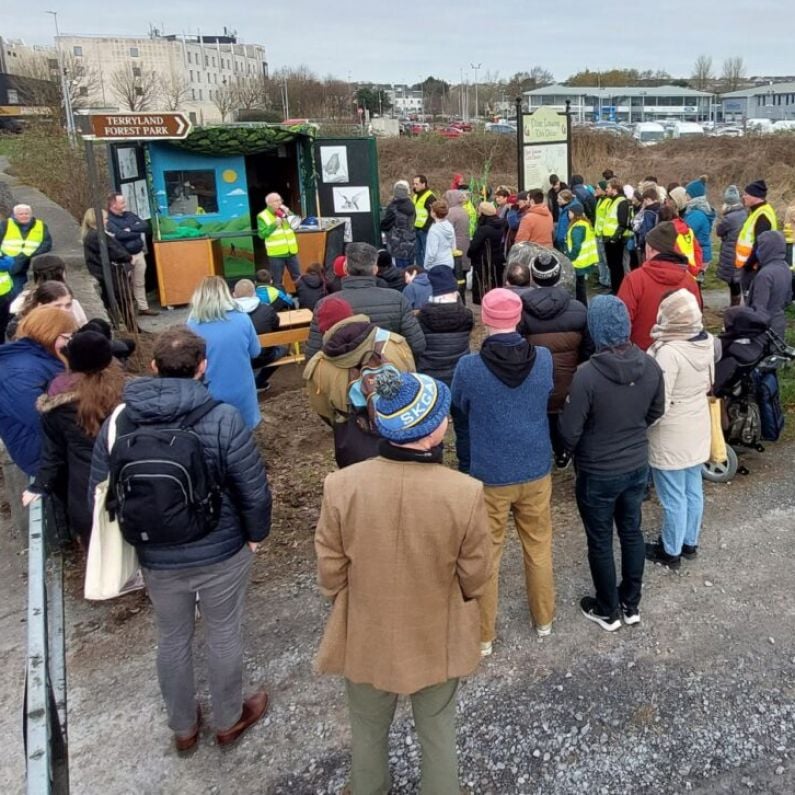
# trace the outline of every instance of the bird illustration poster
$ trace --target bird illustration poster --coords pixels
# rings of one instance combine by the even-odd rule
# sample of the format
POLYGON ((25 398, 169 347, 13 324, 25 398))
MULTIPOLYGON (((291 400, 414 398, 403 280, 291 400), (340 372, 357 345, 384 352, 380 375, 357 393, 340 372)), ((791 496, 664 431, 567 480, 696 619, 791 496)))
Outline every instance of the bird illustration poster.
POLYGON ((332 190, 333 194, 334 212, 338 214, 367 213, 371 212, 370 194, 369 187, 365 185, 363 186, 357 186, 335 187, 332 190))
POLYGON ((344 146, 320 146, 321 171, 322 181, 326 183, 345 183, 349 182, 349 175, 347 153, 347 148, 344 146))

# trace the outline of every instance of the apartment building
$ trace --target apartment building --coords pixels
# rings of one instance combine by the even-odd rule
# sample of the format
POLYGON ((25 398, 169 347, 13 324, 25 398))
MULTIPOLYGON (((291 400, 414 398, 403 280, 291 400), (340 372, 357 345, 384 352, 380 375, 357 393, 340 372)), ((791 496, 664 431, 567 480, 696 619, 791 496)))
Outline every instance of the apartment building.
MULTIPOLYGON (((163 35, 155 29, 143 37, 89 35, 62 35, 56 39, 56 49, 43 53, 50 60, 57 58, 59 50, 69 79, 79 83, 76 90, 83 106, 124 111, 130 111, 130 99, 146 97, 146 110, 183 110, 195 124, 220 122, 219 95, 241 83, 267 76, 268 68, 265 49, 262 45, 239 43, 235 33, 225 29, 223 35, 163 35)), ((40 49, 28 48, 16 41, 13 56, 6 50, 5 59, 12 72, 11 61, 21 64, 30 57, 43 56, 40 49)))

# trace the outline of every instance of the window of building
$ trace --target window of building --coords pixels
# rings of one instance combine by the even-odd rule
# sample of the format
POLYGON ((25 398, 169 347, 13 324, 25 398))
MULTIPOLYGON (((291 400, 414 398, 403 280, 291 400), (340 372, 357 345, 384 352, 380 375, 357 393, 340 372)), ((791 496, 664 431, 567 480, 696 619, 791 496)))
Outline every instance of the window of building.
POLYGON ((205 61, 205 67, 208 67, 209 65, 209 58, 206 54, 204 59, 205 61))
POLYGON ((212 66, 215 67, 216 67, 216 59, 213 55, 212 60, 212 66))
POLYGON ((196 89, 191 88, 191 96, 193 101, 197 100, 196 99, 196 89))
POLYGON ((201 77, 202 73, 199 71, 197 71, 196 76, 197 82, 201 82, 201 77))
POLYGON ((9 88, 7 91, 7 100, 9 105, 19 105, 19 95, 16 89, 9 88))
POLYGON ((135 58, 139 57, 139 48, 137 47, 130 47, 129 50, 129 56, 135 58))
POLYGON ((82 46, 74 46, 73 49, 73 55, 77 57, 82 57, 83 55, 83 50, 82 46))
POLYGON ((169 204, 167 213, 171 216, 188 216, 200 214, 218 213, 217 189, 214 170, 177 170, 164 172, 165 186, 169 204))
POLYGON ((190 70, 189 73, 189 78, 190 82, 193 82, 194 80, 194 75, 193 70, 190 70))
POLYGON ((84 97, 88 95, 88 88, 85 86, 80 86, 78 90, 78 95, 84 97))
POLYGON ((138 96, 142 96, 144 92, 143 87, 139 86, 135 86, 135 94, 138 96))
POLYGON ((203 90, 201 89, 199 89, 199 100, 202 101, 203 99, 203 90))
POLYGON ((134 77, 141 77, 141 68, 137 66, 133 66, 132 69, 132 73, 134 77))

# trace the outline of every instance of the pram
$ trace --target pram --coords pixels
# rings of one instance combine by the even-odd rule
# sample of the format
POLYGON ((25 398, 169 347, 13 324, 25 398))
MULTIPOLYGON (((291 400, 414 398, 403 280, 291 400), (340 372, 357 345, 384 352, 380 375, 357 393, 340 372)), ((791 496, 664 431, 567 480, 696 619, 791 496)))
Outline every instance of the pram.
POLYGON ((747 468, 739 465, 736 448, 744 447, 763 452, 762 437, 762 423, 757 392, 757 386, 760 374, 775 372, 795 359, 795 350, 770 329, 767 317, 746 307, 735 307, 727 310, 724 317, 725 331, 720 336, 722 355, 716 366, 713 393, 724 401, 723 427, 727 445, 727 458, 725 462, 704 464, 703 475, 705 479, 716 482, 728 482, 737 473, 748 474, 747 468))

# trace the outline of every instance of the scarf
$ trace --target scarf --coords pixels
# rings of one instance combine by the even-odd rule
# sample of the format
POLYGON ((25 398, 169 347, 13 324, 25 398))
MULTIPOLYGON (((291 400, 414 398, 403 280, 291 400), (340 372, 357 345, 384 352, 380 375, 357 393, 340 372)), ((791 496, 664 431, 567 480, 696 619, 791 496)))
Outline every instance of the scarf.
POLYGON ((701 196, 688 200, 686 207, 689 210, 699 210, 709 216, 714 215, 714 212, 706 197, 701 196))

